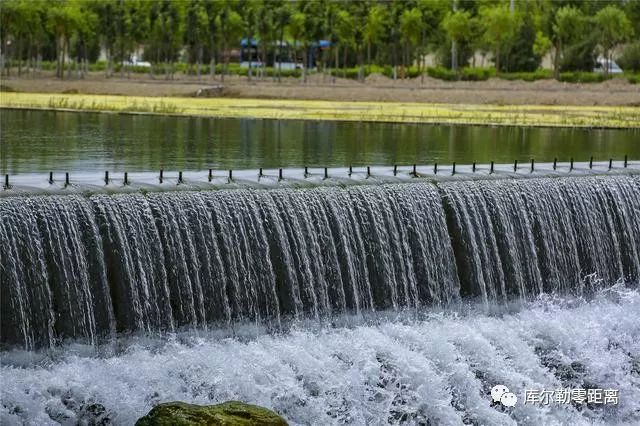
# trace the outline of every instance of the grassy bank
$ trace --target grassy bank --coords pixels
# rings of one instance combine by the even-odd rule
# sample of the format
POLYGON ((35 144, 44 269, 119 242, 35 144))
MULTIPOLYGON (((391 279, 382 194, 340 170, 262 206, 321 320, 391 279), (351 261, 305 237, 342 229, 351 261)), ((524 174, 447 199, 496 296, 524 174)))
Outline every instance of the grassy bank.
POLYGON ((413 103, 389 102, 361 102, 211 98, 148 97, 103 95, 22 93, 5 93, 0 93, 0 107, 58 110, 161 114, 175 115, 237 118, 334 120, 410 123, 432 123, 537 126, 640 128, 640 108, 631 107, 523 105, 517 106, 413 103))

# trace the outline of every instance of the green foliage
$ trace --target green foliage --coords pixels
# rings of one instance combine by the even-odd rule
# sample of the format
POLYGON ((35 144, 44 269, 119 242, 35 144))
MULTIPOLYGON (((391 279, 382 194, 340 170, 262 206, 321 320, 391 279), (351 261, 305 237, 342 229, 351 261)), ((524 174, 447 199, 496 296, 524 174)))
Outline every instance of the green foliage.
MULTIPOLYGON (((609 5, 598 11, 595 17, 595 22, 597 29, 597 38, 603 52, 605 58, 610 59, 611 53, 615 46, 629 39, 633 33, 633 29, 629 20, 623 11, 615 6, 609 5)), ((605 76, 609 72, 608 67, 604 67, 605 76)))
POLYGON ((451 81, 455 81, 459 79, 459 76, 457 72, 451 70, 444 67, 427 67, 427 73, 430 77, 442 80, 451 81))
MULTIPOLYGON (((81 63, 90 70, 100 70, 109 75, 117 72, 204 73, 246 74, 246 70, 233 67, 242 37, 250 37, 260 41, 253 57, 270 65, 280 59, 287 62, 305 62, 304 75, 314 68, 346 68, 345 74, 362 78, 378 65, 380 73, 391 76, 394 64, 399 77, 414 77, 423 71, 449 79, 485 79, 486 73, 465 71, 474 53, 489 55, 502 75, 507 71, 527 71, 523 78, 536 78, 541 57, 552 51, 557 72, 591 71, 596 57, 601 54, 608 58, 621 45, 640 33, 640 1, 583 2, 575 0, 517 1, 513 12, 505 0, 458 0, 454 11, 450 0, 184 0, 3 0, 0 9, 0 40, 6 65, 22 67, 31 58, 58 59, 54 64, 43 64, 43 68, 54 65, 59 77, 75 76, 76 64, 68 65, 67 61, 81 63), (427 54, 434 54, 445 68, 457 63, 463 70, 452 74, 438 68, 427 71, 417 66, 427 54), (152 63, 152 68, 122 65, 143 52, 144 59, 152 63), (318 40, 331 40, 331 47, 318 50, 315 45, 318 40), (106 55, 104 63, 95 63, 101 51, 106 55), (456 60, 452 61, 452 42, 456 42, 456 60)), ((624 68, 638 69, 637 37, 619 58, 624 68)), ((301 71, 282 71, 282 75, 297 75, 301 71)))
POLYGON ((468 40, 472 33, 471 20, 471 16, 468 11, 460 10, 459 11, 451 12, 447 14, 442 22, 442 26, 449 37, 459 43, 468 40))
POLYGON ((510 12, 509 8, 505 5, 490 7, 482 7, 479 15, 484 34, 483 39, 484 43, 492 50, 495 63, 498 70, 502 70, 501 63, 502 56, 506 50, 510 48, 517 35, 520 23, 517 15, 510 12))
POLYGON ((336 38, 339 43, 344 47, 351 47, 355 45, 355 23, 353 18, 351 14, 346 10, 339 10, 336 16, 335 31, 336 38))
POLYGON ((614 6, 609 5, 598 11, 595 17, 595 23, 597 28, 598 40, 603 49, 607 52, 613 48, 618 44, 623 42, 629 39, 633 33, 633 29, 629 20, 622 10, 614 6))
POLYGON ((496 76, 496 69, 491 67, 492 68, 475 68, 469 67, 461 69, 461 80, 468 81, 484 81, 496 76))
POLYGON ((591 37, 579 41, 567 47, 563 51, 563 55, 560 64, 560 72, 577 71, 591 72, 594 68, 596 63, 596 55, 595 51, 597 44, 595 37, 591 37))
POLYGON ((388 18, 386 9, 379 5, 375 5, 369 9, 369 13, 367 14, 364 32, 364 40, 369 44, 373 44, 380 41, 384 33, 388 18))
POLYGON ((553 29, 556 40, 561 44, 569 44, 579 39, 581 35, 585 33, 586 22, 585 17, 580 10, 572 6, 566 6, 559 9, 556 14, 553 29))
POLYGON ((550 49, 552 45, 550 38, 545 35, 542 31, 537 31, 536 36, 533 47, 533 51, 537 56, 541 57, 545 55, 550 49))
POLYGON ((552 70, 543 69, 539 69, 532 72, 520 72, 502 73, 498 74, 499 78, 507 80, 521 80, 530 82, 540 80, 553 78, 553 74, 552 70))
POLYGON ((625 71, 640 72, 640 40, 630 44, 625 47, 621 55, 617 58, 617 62, 620 67, 625 71))
POLYGON ((578 72, 564 72, 560 74, 559 81, 573 83, 595 83, 604 81, 606 78, 602 73, 586 72, 576 71, 578 72))
POLYGON ((473 68, 469 67, 460 69, 458 72, 442 67, 427 67, 427 73, 430 77, 443 80, 450 81, 462 80, 465 81, 484 81, 496 75, 496 71, 495 68, 473 68))
POLYGON ((422 28, 422 14, 420 10, 416 8, 412 8, 404 11, 400 17, 400 31, 403 41, 409 45, 413 46, 417 44, 419 40, 422 28))
POLYGON ((511 72, 531 72, 536 70, 540 65, 542 59, 541 55, 536 54, 534 47, 536 42, 536 30, 534 24, 530 19, 526 19, 520 26, 517 32, 512 43, 503 55, 501 59, 502 69, 511 72))

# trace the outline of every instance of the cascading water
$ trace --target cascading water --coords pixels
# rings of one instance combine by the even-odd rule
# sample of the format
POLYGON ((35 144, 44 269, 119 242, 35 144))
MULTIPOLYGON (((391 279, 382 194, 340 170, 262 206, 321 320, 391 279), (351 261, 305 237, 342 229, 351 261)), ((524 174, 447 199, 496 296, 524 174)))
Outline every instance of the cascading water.
POLYGON ((463 295, 479 296, 485 302, 548 292, 581 293, 585 275, 595 274, 609 284, 620 278, 634 282, 640 275, 640 180, 635 176, 515 179, 513 180, 389 184, 343 188, 201 191, 144 194, 21 196, 0 198, 0 249, 2 297, 2 343, 26 346, 52 345, 60 339, 73 338, 96 342, 100 337, 122 331, 172 331, 184 326, 205 329, 208 325, 247 320, 265 322, 277 326, 285 318, 319 318, 341 313, 447 304, 463 295))
POLYGON ((621 278, 631 282, 640 276, 640 187, 638 178, 618 178, 596 177, 584 179, 579 178, 484 181, 445 183, 440 185, 444 195, 445 208, 449 210, 451 235, 456 251, 463 292, 479 295, 486 299, 506 298, 510 295, 523 296, 531 292, 581 293, 582 289, 576 287, 586 275, 593 274, 609 284, 621 278))

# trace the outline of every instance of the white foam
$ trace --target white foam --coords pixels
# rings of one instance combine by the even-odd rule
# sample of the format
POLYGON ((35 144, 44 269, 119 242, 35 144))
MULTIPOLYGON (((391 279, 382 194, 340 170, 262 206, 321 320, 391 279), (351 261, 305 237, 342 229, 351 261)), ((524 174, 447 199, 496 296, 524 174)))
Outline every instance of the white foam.
POLYGON ((1 374, 2 392, 0 424, 56 424, 51 417, 71 423, 90 419, 90 401, 103 405, 115 424, 132 424, 158 402, 177 400, 206 404, 236 399, 272 408, 286 417, 291 424, 384 424, 404 420, 415 423, 429 419, 436 424, 461 424, 465 422, 496 425, 583 424, 639 424, 640 412, 640 292, 616 287, 599 293, 593 300, 541 298, 515 311, 493 307, 493 313, 476 309, 445 313, 432 312, 426 319, 384 318, 380 323, 313 329, 306 327, 281 335, 258 335, 247 339, 177 336, 169 341, 151 338, 132 340, 120 353, 84 354, 81 347, 68 347, 53 357, 21 352, 4 352, 1 374), (620 405, 577 408, 568 404, 523 405, 525 389, 577 388, 586 386, 619 389, 620 405), (491 402, 491 387, 502 383, 519 398, 513 409, 491 402))

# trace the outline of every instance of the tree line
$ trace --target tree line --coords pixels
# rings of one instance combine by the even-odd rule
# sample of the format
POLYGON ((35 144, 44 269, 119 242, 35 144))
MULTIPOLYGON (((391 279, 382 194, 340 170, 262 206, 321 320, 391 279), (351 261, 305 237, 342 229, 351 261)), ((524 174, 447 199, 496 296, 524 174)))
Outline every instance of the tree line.
POLYGON ((55 61, 56 74, 60 79, 71 75, 72 67, 81 77, 103 52, 106 57, 106 75, 111 76, 116 68, 123 71, 135 52, 143 48, 143 59, 170 76, 174 74, 176 61, 186 63, 186 72, 200 75, 206 67, 213 77, 219 68, 222 77, 228 72, 231 50, 239 49, 241 40, 256 40, 255 55, 262 66, 280 64, 285 54, 303 63, 303 74, 312 65, 323 71, 347 67, 357 67, 360 79, 366 66, 392 66, 395 78, 397 70, 413 66, 424 70, 424 57, 433 53, 441 65, 454 70, 475 65, 478 52, 500 72, 534 71, 539 68, 544 55, 551 53, 556 76, 562 71, 592 70, 598 56, 611 59, 618 45, 627 44, 624 61, 633 70, 640 70, 640 1, 630 0, 370 0, 61 0, 3 0, 0 4, 0 36, 3 72, 9 72, 8 63, 22 73, 24 68, 32 70, 39 69, 43 61, 55 61), (329 41, 327 49, 317 49, 319 39, 329 41), (317 55, 310 56, 309 49, 316 49, 317 55))

